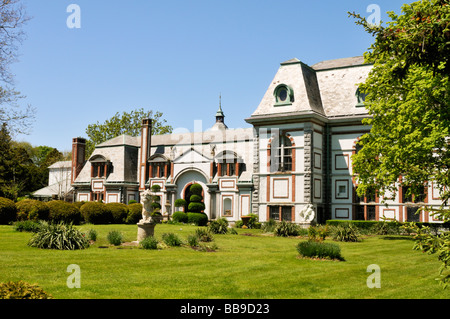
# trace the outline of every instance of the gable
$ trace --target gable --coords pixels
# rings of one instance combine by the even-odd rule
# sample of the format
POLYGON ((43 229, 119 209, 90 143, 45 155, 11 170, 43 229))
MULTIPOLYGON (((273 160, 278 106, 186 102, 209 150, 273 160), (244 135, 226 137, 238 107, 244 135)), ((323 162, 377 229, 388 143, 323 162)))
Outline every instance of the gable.
POLYGON ((195 150, 196 149, 191 148, 176 158, 173 162, 177 164, 182 163, 210 163, 211 159, 207 157, 195 150))

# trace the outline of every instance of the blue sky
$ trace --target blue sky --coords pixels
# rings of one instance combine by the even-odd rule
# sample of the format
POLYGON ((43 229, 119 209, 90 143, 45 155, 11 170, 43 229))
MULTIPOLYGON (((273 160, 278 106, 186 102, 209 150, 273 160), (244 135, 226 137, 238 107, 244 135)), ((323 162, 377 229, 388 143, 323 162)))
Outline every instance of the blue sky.
POLYGON ((253 0, 227 1, 204 0, 160 1, 138 0, 121 1, 115 0, 23 0, 31 19, 25 27, 27 38, 19 49, 19 61, 12 66, 16 81, 16 89, 26 96, 22 103, 31 105, 38 110, 31 134, 17 136, 16 139, 30 142, 33 146, 44 145, 55 147, 61 151, 70 150, 72 137, 86 137, 85 130, 89 124, 105 121, 117 112, 130 111, 141 107, 163 112, 165 120, 175 128, 194 130, 194 121, 202 120, 202 130, 212 127, 221 94, 226 125, 231 128, 250 127, 244 120, 254 112, 282 61, 296 57, 309 66, 324 60, 362 55, 374 40, 347 15, 347 11, 354 11, 368 17, 367 6, 377 4, 381 10, 381 20, 388 21, 387 10, 399 13, 404 0, 363 1, 359 0, 325 1, 280 0, 276 1, 253 0), (81 7, 81 28, 68 28, 66 22, 70 14, 65 10, 72 3, 81 7))

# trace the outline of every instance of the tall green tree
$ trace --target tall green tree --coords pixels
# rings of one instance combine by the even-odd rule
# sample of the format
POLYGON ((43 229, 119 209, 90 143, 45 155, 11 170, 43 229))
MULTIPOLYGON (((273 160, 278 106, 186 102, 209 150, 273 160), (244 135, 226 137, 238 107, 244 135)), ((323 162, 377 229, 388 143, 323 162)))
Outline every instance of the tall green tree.
MULTIPOLYGON (((358 143, 360 150, 353 157, 354 170, 359 185, 357 191, 360 196, 375 188, 386 199, 396 194, 399 187, 407 186, 411 195, 420 195, 429 181, 433 180, 438 186, 443 205, 437 209, 430 207, 423 208, 429 211, 435 210, 444 221, 450 221, 450 212, 445 207, 450 197, 450 78, 450 6, 448 0, 415 1, 403 6, 401 16, 389 11, 390 21, 385 25, 371 25, 360 14, 350 13, 364 29, 375 37, 375 41, 365 54, 365 61, 374 65, 365 83, 360 85, 360 90, 367 94, 366 104, 370 117, 363 122, 371 127, 370 133, 363 135, 358 143)), ((450 242, 446 234, 435 236, 422 230, 417 238, 416 248, 437 254, 442 263, 441 278, 444 284, 450 282, 450 274, 445 272, 450 266, 450 242)))
POLYGON ((25 12, 25 10, 21 0, 0 0, 0 123, 7 123, 9 131, 13 134, 18 133, 28 133, 35 115, 35 110, 29 105, 24 108, 19 103, 20 99, 24 97, 14 89, 14 77, 10 70, 10 65, 17 60, 18 52, 18 45, 22 43, 24 36, 23 26, 29 19, 25 12))
POLYGON ((104 142, 112 138, 125 134, 132 136, 139 136, 141 133, 142 120, 146 118, 152 118, 152 135, 160 135, 169 133, 173 130, 171 126, 166 124, 166 120, 162 118, 163 114, 162 112, 145 111, 143 108, 139 108, 130 112, 124 112, 121 114, 118 112, 111 118, 100 124, 99 122, 87 126, 86 133, 88 137, 86 148, 86 152, 88 156, 92 153, 96 145, 104 142))

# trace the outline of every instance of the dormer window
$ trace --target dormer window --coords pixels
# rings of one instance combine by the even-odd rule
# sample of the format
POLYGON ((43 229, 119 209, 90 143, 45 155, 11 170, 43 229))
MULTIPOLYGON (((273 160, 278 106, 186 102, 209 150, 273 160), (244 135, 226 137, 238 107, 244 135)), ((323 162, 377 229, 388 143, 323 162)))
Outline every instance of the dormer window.
POLYGON ((367 94, 360 91, 360 89, 358 88, 355 94, 357 101, 356 107, 364 107, 365 105, 365 101, 367 94))
POLYGON ((219 175, 219 176, 223 177, 224 176, 239 176, 240 172, 240 163, 241 161, 237 154, 231 151, 222 151, 217 157, 216 155, 217 167, 217 171, 219 175))
POLYGON ((112 166, 110 161, 103 156, 101 155, 93 155, 89 160, 91 164, 91 177, 94 178, 107 178, 110 173, 112 172, 112 166))
POLYGON ((290 105, 294 102, 294 93, 291 87, 288 86, 284 84, 280 84, 275 88, 274 93, 275 102, 275 106, 279 106, 290 105))
POLYGON ((149 160, 149 178, 166 178, 170 176, 171 174, 171 163, 169 159, 165 156, 161 154, 154 154, 149 160))

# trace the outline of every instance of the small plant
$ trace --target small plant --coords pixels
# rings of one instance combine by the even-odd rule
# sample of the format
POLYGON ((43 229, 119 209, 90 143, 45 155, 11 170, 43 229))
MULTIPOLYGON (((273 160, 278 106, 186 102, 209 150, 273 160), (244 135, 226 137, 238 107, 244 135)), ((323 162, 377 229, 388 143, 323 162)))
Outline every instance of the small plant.
POLYGON ((299 226, 293 223, 285 221, 280 221, 275 228, 274 233, 277 236, 286 237, 293 236, 297 236, 299 233, 299 226))
POLYGON ((117 246, 121 245, 123 241, 123 237, 122 233, 116 230, 113 230, 109 232, 107 236, 107 239, 109 243, 115 246, 117 246))
POLYGON ((214 234, 227 234, 228 232, 228 220, 224 218, 221 218, 215 221, 211 221, 208 227, 209 231, 214 234))
POLYGON ((33 235, 27 244, 32 247, 47 249, 70 250, 84 249, 89 247, 89 241, 82 232, 74 228, 72 224, 65 224, 61 222, 58 224, 50 224, 46 222, 41 222, 41 227, 38 232, 33 235))
POLYGON ((197 236, 200 242, 209 242, 213 241, 213 234, 207 229, 202 228, 198 228, 195 232, 195 236, 197 236))
POLYGON ((234 228, 230 228, 229 230, 229 234, 236 235, 238 234, 237 230, 234 228))
POLYGON ((92 241, 96 241, 98 236, 98 234, 96 230, 94 229, 90 229, 88 230, 86 235, 87 235, 88 240, 92 241))
POLYGON ((270 219, 266 222, 262 223, 261 230, 266 233, 270 233, 274 232, 275 229, 277 224, 275 220, 271 219, 270 219))
POLYGON ((165 233, 163 234, 162 235, 162 239, 165 244, 169 246, 179 246, 183 243, 182 242, 178 235, 177 235, 173 233, 165 233))
POLYGON ((324 241, 329 232, 328 227, 326 226, 321 226, 310 226, 308 229, 308 240, 311 241, 324 241))
POLYGON ((139 243, 142 248, 145 249, 157 249, 158 241, 155 237, 151 236, 150 236, 148 237, 147 237, 139 243))
POLYGON ((193 247, 197 247, 199 244, 199 238, 195 235, 192 234, 187 237, 187 242, 189 246, 193 247))
POLYGON ((336 244, 332 243, 326 243, 314 241, 307 241, 301 242, 297 245, 297 251, 302 257, 315 258, 332 259, 343 260, 341 253, 340 247, 336 244))
POLYGON ((0 299, 52 299, 52 296, 44 291, 43 289, 36 285, 30 284, 26 282, 22 281, 14 282, 11 281, 6 283, 0 283, 0 299))
POLYGON ((14 223, 14 227, 15 231, 24 232, 31 232, 36 233, 40 230, 41 226, 40 222, 38 222, 30 220, 26 220, 24 221, 19 221, 14 223))

